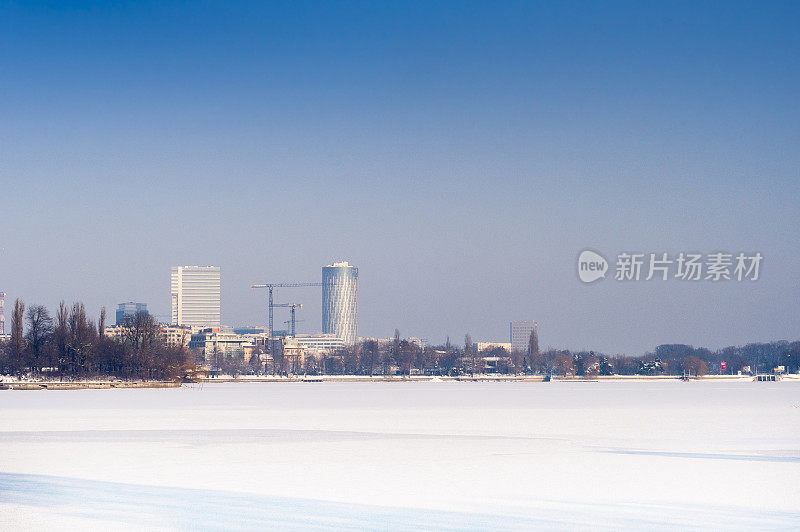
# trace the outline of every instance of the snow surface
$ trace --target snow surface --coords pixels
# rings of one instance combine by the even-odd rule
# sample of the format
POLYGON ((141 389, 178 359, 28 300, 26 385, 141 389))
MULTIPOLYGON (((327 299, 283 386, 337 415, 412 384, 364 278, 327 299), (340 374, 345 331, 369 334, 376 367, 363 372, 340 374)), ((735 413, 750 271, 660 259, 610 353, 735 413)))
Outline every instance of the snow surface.
POLYGON ((800 518, 800 382, 617 381, 613 382, 245 383, 209 384, 173 389, 130 389, 0 392, 0 528, 45 529, 231 529, 273 528, 278 529, 519 529, 798 528, 800 518))

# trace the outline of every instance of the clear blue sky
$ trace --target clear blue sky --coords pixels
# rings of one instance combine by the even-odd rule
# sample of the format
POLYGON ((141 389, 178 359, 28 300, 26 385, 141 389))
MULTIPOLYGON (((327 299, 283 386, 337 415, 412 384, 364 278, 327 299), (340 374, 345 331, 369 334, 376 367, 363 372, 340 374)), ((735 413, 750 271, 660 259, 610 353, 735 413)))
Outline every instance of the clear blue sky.
MULTIPOLYGON (((800 4, 796 2, 281 2, 5 2, 0 8, 0 173, 2 200, 0 287, 13 297, 54 307, 59 300, 83 299, 92 315, 127 299, 146 302, 155 314, 168 314, 170 265, 219 264, 223 272, 223 322, 233 325, 265 323, 265 294, 249 290, 251 282, 319 279, 322 264, 346 258, 360 267, 360 335, 389 336, 395 331, 431 339, 504 340, 510 319, 537 319, 543 345, 637 353, 669 341, 714 346, 800 337, 800 237, 800 4), (586 247, 604 252, 759 251, 765 256, 761 279, 755 283, 603 282, 582 286, 575 273, 575 257, 586 247)), ((319 290, 279 291, 278 301, 303 301, 301 331, 320 330, 319 290)))

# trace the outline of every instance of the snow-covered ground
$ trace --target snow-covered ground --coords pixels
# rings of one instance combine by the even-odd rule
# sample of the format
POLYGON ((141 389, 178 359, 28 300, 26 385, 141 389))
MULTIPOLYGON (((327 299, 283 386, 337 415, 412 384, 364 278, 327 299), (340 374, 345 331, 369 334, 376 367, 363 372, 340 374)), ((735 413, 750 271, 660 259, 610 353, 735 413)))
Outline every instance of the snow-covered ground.
POLYGON ((0 392, 0 529, 241 528, 457 529, 660 528, 798 528, 800 520, 800 382, 615 382, 247 383, 210 384, 174 389, 132 389, 0 392))

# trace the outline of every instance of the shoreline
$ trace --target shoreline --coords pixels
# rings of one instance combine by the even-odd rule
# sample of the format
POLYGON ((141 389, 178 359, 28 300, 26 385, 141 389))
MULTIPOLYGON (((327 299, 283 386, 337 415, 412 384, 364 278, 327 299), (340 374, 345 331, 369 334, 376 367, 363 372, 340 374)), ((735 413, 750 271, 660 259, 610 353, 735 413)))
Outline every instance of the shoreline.
POLYGON ((74 381, 70 382, 52 381, 5 381, 0 383, 0 390, 72 390, 95 389, 128 388, 177 388, 181 386, 182 382, 154 381, 74 381))
MULTIPOLYGON (((196 379, 195 383, 222 383, 245 382, 251 383, 264 382, 545 382, 545 375, 498 375, 487 374, 472 376, 391 376, 377 375, 372 377, 363 375, 340 375, 306 376, 301 375, 285 376, 244 376, 236 377, 230 376, 208 377, 196 379)), ((682 376, 676 375, 644 376, 640 375, 611 375, 585 378, 581 377, 553 377, 551 382, 582 382, 657 381, 682 380, 682 376)), ((692 377, 690 381, 753 381, 754 375, 707 375, 702 377, 692 377)), ((800 380, 800 375, 783 375, 781 380, 800 380)))
MULTIPOLYGON (((285 376, 243 376, 239 377, 227 376, 199 378, 184 382, 166 381, 105 381, 101 380, 83 381, 0 381, 0 390, 71 390, 94 389, 147 389, 178 388, 186 384, 241 383, 271 383, 326 382, 330 383, 409 382, 538 382, 546 382, 544 375, 489 375, 470 376, 388 376, 340 375, 306 376, 301 375, 285 376)), ((554 377, 551 382, 577 383, 586 382, 645 382, 681 380, 681 376, 610 375, 586 378, 578 377, 554 377)), ((694 377, 689 380, 710 382, 725 381, 753 382, 754 377, 749 375, 708 375, 698 378, 694 377)), ((800 375, 782 375, 780 380, 800 381, 800 375)))

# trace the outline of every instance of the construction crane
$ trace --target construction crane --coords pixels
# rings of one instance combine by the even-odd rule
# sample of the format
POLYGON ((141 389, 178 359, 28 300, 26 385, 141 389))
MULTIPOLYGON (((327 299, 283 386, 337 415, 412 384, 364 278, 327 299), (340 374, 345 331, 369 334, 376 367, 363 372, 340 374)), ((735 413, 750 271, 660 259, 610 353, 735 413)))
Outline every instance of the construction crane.
POLYGON ((291 323, 291 336, 295 336, 296 309, 302 308, 302 304, 296 303, 282 303, 280 304, 274 304, 273 307, 290 308, 291 312, 291 320, 284 323, 291 323))
POLYGON ((269 291, 269 303, 268 307, 269 323, 269 335, 272 336, 273 332, 273 292, 274 288, 303 287, 309 287, 322 286, 322 282, 296 282, 292 283, 277 283, 255 284, 251 285, 251 289, 262 288, 267 288, 269 291))
MULTIPOLYGON (((283 323, 287 325, 292 324, 293 326, 293 324, 292 320, 288 320, 284 322, 283 323)), ((290 334, 294 337, 295 336, 294 327, 292 327, 292 334, 290 334)), ((306 320, 302 320, 296 320, 297 323, 303 322, 306 320)))

